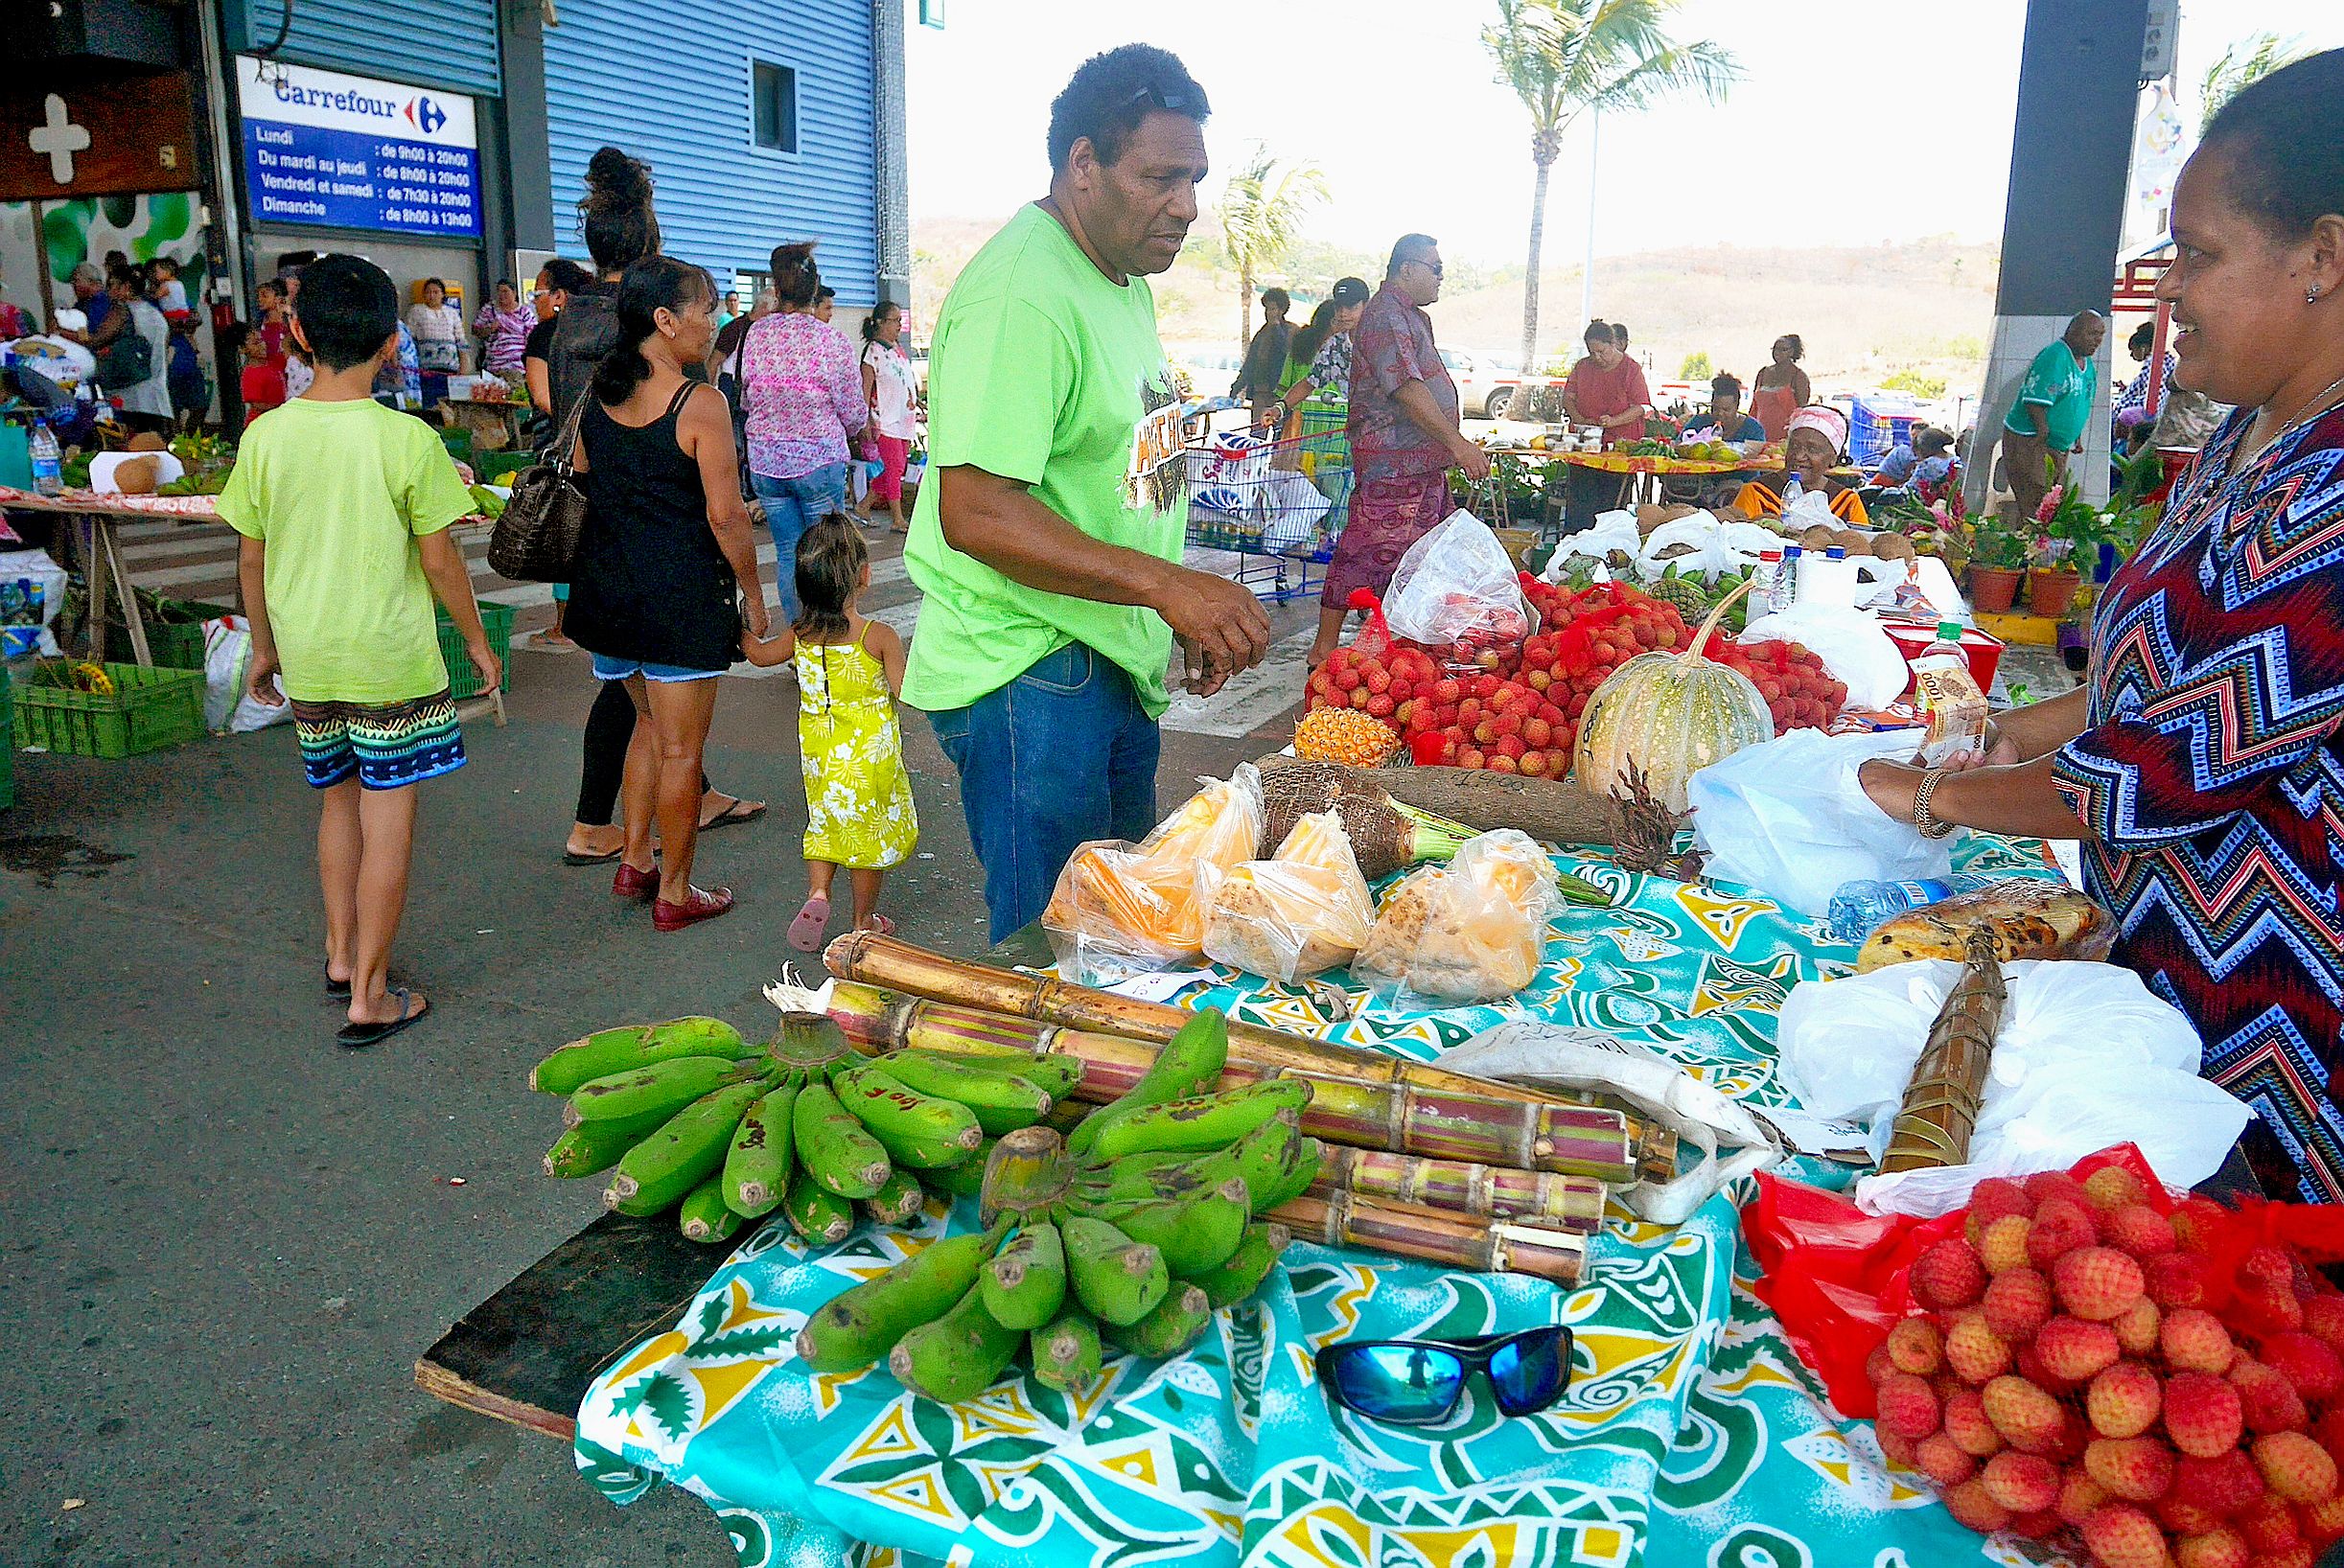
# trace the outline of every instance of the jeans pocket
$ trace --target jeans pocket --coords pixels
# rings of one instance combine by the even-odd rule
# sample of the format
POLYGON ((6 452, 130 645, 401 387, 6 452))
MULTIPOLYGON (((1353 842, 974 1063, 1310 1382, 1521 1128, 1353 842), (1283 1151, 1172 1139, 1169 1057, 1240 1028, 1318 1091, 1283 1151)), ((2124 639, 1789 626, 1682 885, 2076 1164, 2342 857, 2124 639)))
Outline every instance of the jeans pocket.
POLYGON ((971 726, 971 710, 966 707, 933 712, 930 716, 931 726, 940 749, 958 772, 964 772, 971 726))
POLYGON ((1016 679, 1015 684, 1060 696, 1080 696, 1089 688, 1096 674, 1096 653, 1081 642, 1070 642, 1033 664, 1016 679))

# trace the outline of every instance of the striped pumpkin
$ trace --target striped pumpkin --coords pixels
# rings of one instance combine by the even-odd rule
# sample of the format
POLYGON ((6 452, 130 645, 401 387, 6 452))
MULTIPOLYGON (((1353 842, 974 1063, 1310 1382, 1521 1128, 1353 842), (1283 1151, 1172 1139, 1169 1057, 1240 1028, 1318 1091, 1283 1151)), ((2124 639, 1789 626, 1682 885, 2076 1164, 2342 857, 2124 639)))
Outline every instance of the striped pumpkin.
POLYGON ((1687 809, 1686 782, 1695 772, 1747 747, 1774 738, 1775 728, 1767 703, 1754 683, 1739 672, 1706 658, 1703 651, 1728 607, 1750 588, 1747 582, 1713 610, 1684 652, 1646 652, 1621 665, 1593 692, 1582 719, 1575 751, 1576 781, 1598 796, 1626 795, 1628 766, 1640 768, 1651 796, 1674 814, 1687 809))

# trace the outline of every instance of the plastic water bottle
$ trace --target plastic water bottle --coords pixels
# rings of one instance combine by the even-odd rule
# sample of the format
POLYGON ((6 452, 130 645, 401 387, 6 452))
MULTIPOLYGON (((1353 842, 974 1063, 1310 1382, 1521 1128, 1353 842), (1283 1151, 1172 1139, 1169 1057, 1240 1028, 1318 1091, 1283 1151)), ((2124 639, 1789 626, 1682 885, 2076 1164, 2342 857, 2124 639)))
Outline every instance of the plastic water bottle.
POLYGON ((1999 878, 1986 874, 1961 873, 1946 879, 1890 881, 1860 879, 1842 884, 1830 899, 1827 919, 1833 937, 1844 942, 1860 943, 1881 925, 1895 915, 1990 885, 1999 878))
POLYGON ((1752 586, 1749 597, 1750 614, 1753 616, 1768 612, 1772 608, 1782 576, 1783 553, 1782 548, 1770 546, 1762 551, 1752 572, 1752 586))
POLYGON ((1804 553, 1800 544, 1789 543, 1782 548, 1779 568, 1775 579, 1770 602, 1767 608, 1774 613, 1787 613, 1796 602, 1800 562, 1804 553))
POLYGON ((47 422, 36 417, 30 439, 30 459, 35 494, 50 496, 60 495, 62 490, 60 448, 47 422))

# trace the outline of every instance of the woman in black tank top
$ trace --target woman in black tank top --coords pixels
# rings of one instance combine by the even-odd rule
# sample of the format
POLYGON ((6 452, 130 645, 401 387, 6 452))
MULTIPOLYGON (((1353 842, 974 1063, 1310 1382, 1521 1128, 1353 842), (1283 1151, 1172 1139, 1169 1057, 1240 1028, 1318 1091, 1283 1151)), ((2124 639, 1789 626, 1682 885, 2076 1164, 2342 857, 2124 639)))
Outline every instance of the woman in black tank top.
POLYGON ((749 628, 762 638, 768 627, 746 506, 739 497, 731 419, 721 395, 685 378, 685 367, 705 361, 713 334, 714 287, 701 268, 656 256, 628 267, 615 298, 618 341, 599 368, 580 426, 576 459, 590 505, 572 576, 567 630, 594 658, 598 678, 624 683, 639 715, 622 781, 625 837, 614 894, 651 901, 656 928, 668 932, 724 913, 733 904, 730 889, 703 891, 690 884, 702 791, 702 755, 715 699, 715 678, 737 657, 743 623, 736 603, 745 587, 749 628), (652 863, 651 830, 656 816, 663 864, 652 863))

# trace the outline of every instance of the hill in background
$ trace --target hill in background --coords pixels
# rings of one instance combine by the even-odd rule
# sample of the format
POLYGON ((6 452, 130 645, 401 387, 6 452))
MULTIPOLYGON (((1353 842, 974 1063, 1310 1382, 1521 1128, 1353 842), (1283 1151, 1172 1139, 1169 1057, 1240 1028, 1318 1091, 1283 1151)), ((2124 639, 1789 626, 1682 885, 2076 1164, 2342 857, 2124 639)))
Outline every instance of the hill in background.
MULTIPOLYGON (((1677 380, 1687 355, 1706 354, 1712 364, 1747 379, 1762 363, 1775 335, 1798 332, 1806 343, 1805 368, 1820 385, 1848 390, 1876 386, 1900 373, 1946 381, 1949 394, 1976 393, 1991 332, 1998 248, 1938 238, 1878 246, 1753 250, 1726 244, 1597 259, 1595 313, 1629 324, 1635 345, 1657 380, 1677 380)), ((1174 347, 1227 353, 1238 340, 1239 286, 1209 225, 1201 225, 1173 269, 1155 283, 1162 334, 1174 347)), ((1431 311, 1443 345, 1511 355, 1519 350, 1521 305, 1520 265, 1490 269, 1451 258, 1446 296, 1431 311)), ((936 219, 914 221, 915 320, 930 322, 961 267, 999 224, 997 219, 936 219)), ((1548 356, 1577 353, 1580 268, 1543 269, 1541 348, 1548 356)), ((1298 253, 1288 277, 1271 279, 1317 296, 1345 272, 1377 280, 1383 258, 1319 244, 1298 253)))

